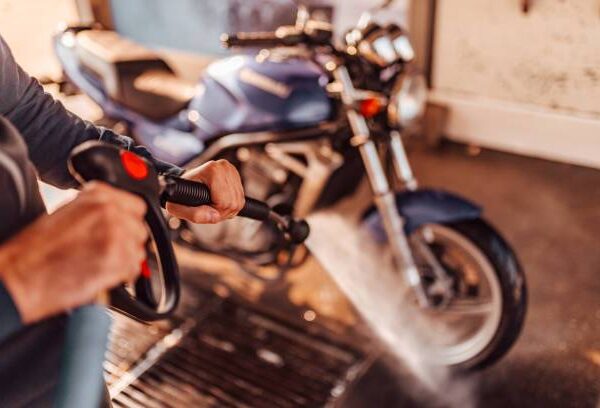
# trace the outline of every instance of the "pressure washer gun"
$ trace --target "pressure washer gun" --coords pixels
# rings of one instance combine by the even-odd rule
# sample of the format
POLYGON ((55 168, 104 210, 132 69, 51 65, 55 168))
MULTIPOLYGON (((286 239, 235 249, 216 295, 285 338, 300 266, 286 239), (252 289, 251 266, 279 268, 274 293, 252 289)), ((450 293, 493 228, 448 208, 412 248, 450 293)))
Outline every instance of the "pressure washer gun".
MULTIPOLYGON (((211 205, 210 189, 204 184, 168 175, 159 176, 153 166, 145 159, 131 152, 106 143, 90 141, 75 148, 71 154, 68 165, 71 173, 81 184, 94 180, 101 181, 139 196, 146 202, 147 208, 145 219, 155 248, 158 267, 152 272, 144 261, 141 273, 134 285, 128 290, 125 284, 113 288, 110 292, 99 297, 98 304, 85 306, 74 311, 70 317, 66 337, 65 352, 63 356, 56 405, 61 408, 91 406, 90 401, 99 401, 102 394, 102 367, 108 341, 110 319, 103 306, 107 306, 139 321, 150 322, 171 317, 176 310, 180 296, 180 281, 178 268, 168 228, 160 206, 170 202, 190 206, 211 205), (162 299, 157 299, 152 286, 153 281, 163 282, 162 299)), ((299 244, 305 241, 310 231, 308 224, 303 220, 297 220, 274 211, 266 203, 247 197, 245 205, 238 215, 265 222, 272 222, 281 233, 281 239, 293 244, 299 244)))

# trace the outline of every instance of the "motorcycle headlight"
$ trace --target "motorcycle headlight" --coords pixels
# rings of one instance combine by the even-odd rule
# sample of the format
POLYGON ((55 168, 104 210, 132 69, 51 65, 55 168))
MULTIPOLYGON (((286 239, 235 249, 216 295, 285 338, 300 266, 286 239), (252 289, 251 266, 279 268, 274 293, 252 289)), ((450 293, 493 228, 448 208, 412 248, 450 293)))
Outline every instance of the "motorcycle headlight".
POLYGON ((405 128, 415 124, 424 115, 427 98, 427 87, 425 79, 423 75, 419 73, 409 73, 407 72, 399 76, 394 86, 388 106, 388 117, 389 125, 396 128, 405 128))
POLYGON ((390 24, 387 28, 392 42, 396 52, 403 62, 407 63, 413 60, 415 56, 415 52, 408 35, 402 28, 395 24, 390 24))

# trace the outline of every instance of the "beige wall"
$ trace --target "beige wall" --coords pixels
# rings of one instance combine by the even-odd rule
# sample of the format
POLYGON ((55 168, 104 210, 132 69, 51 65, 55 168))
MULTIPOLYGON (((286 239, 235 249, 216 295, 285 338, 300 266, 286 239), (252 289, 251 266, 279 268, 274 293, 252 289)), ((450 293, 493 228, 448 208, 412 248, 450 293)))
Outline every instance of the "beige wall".
MULTIPOLYGON (((346 30, 353 27, 358 21, 362 13, 370 8, 381 4, 384 0, 333 0, 332 3, 336 6, 335 15, 335 27, 339 36, 346 30)), ((409 0, 395 0, 393 4, 384 12, 375 14, 375 17, 378 22, 393 22, 405 24, 406 20, 406 16, 409 0)))
POLYGON ((76 13, 74 0, 0 0, 0 33, 10 45, 19 63, 30 73, 37 76, 58 72, 58 66, 54 58, 51 42, 52 35, 61 21, 76 21, 76 13))
POLYGON ((438 6, 435 24, 431 101, 449 107, 449 114, 444 131, 447 137, 462 142, 531 156, 600 168, 600 0, 533 0, 528 14, 522 11, 521 0, 438 0, 438 6))
POLYGON ((600 2, 596 0, 533 0, 530 12, 525 15, 521 10, 519 0, 438 0, 435 43, 433 80, 435 88, 512 102, 524 103, 567 113, 574 111, 600 117, 600 2))

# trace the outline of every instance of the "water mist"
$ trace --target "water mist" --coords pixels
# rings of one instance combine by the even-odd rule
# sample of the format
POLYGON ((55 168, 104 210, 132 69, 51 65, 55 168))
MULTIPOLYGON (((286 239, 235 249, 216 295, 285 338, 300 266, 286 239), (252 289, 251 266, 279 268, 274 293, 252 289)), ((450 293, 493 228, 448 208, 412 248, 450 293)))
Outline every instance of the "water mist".
POLYGON ((454 376, 447 368, 433 364, 428 359, 428 350, 423 345, 424 336, 428 335, 426 328, 421 325, 415 303, 410 295, 402 275, 394 266, 390 252, 374 242, 367 232, 358 228, 357 224, 333 212, 322 212, 309 217, 312 232, 307 244, 313 254, 356 308, 385 348, 397 359, 397 363, 407 368, 435 398, 427 402, 437 406, 472 407, 477 405, 475 394, 476 385, 473 379, 454 376))

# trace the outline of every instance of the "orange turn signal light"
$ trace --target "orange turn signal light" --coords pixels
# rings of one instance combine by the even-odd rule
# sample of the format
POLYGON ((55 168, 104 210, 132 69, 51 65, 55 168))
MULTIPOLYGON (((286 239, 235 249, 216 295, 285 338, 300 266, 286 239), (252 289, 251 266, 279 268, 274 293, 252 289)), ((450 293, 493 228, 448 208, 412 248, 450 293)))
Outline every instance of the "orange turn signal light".
POLYGON ((360 102, 360 112, 363 116, 367 118, 371 118, 375 116, 380 113, 382 109, 382 105, 379 99, 375 98, 369 98, 360 102))

